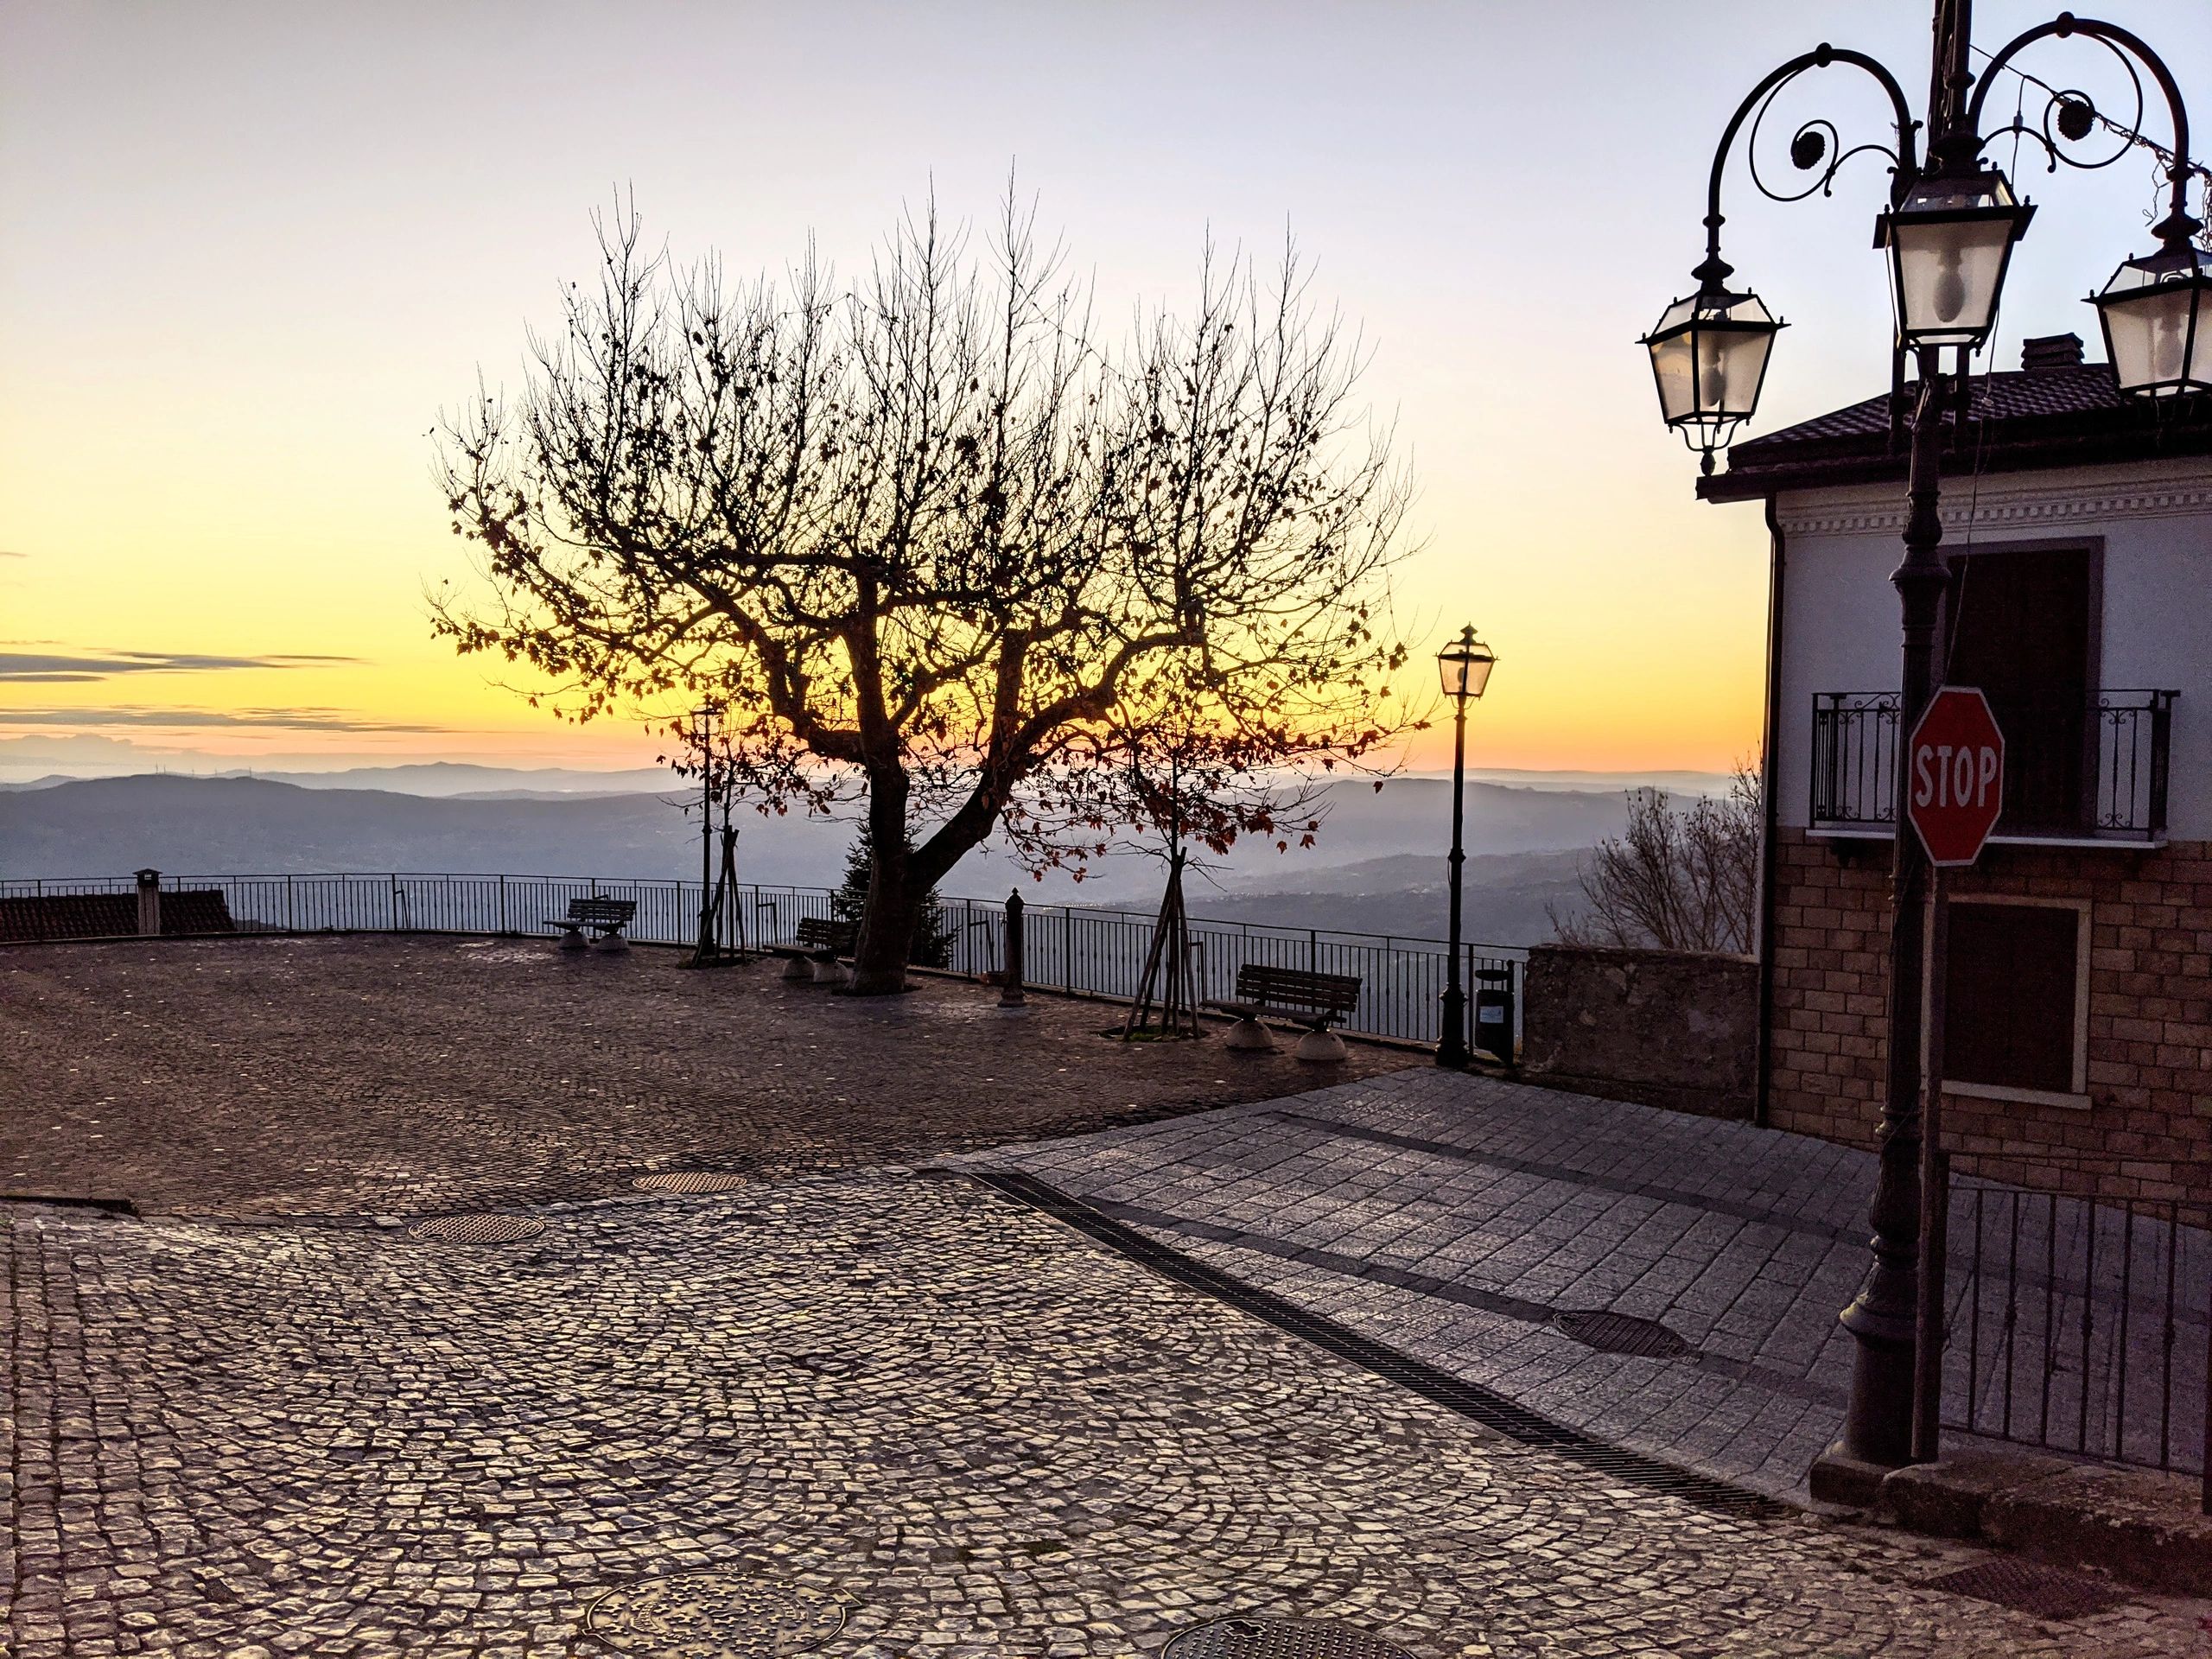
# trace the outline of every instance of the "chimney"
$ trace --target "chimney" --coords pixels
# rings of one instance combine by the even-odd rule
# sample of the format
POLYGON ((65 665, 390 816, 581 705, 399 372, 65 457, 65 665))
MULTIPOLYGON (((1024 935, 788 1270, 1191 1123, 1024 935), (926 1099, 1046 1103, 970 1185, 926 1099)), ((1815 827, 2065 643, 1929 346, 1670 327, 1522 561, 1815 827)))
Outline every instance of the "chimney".
POLYGON ((2023 340, 2021 368, 2029 372, 2082 365, 2084 359, 2083 342, 2079 335, 2070 333, 2023 340))
POLYGON ((137 906, 137 930, 140 936, 158 937, 162 932, 160 875, 157 870, 149 868, 136 871, 137 906))

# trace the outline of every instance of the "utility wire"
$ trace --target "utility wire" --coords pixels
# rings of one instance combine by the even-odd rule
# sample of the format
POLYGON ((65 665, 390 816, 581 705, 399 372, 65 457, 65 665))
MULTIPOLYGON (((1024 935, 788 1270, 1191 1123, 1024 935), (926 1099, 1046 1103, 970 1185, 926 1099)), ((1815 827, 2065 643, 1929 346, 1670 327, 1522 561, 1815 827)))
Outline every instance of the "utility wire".
MULTIPOLYGON (((2021 92, 2024 99, 2025 87, 2033 87, 2053 99, 2073 98, 2086 108, 2095 125, 2125 141, 2129 145, 2148 151, 2170 170, 2177 162, 2175 152, 2138 130, 2110 118, 2082 94, 2063 90, 2008 62, 2003 72, 2018 77, 2024 85, 2021 92)), ((2183 164, 2188 175, 2212 190, 2212 168, 2183 158, 2183 164)), ((1989 60, 1994 54, 1979 47, 1971 49, 1980 58, 1989 60)), ((2024 129, 2020 111, 2016 108, 2015 129, 2024 129)), ((2018 142, 2015 138, 2016 166, 2018 142)))

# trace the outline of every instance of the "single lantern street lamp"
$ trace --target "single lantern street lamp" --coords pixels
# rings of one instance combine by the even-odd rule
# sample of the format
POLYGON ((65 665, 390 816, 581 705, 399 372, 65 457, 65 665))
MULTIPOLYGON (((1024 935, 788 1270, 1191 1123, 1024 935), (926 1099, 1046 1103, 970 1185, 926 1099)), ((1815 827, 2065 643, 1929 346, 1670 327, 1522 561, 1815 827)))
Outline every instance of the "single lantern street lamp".
MULTIPOLYGON (((2066 14, 2018 35, 1975 72, 1969 0, 1936 0, 1929 106, 1925 124, 1913 116, 1897 77, 1872 57, 1824 44, 1778 67, 1751 89, 1724 130, 1708 175, 1705 260, 1693 270, 1698 291, 1673 303, 1642 343, 1649 352, 1664 421, 1702 452, 1703 471, 1754 412, 1778 323, 1753 295, 1732 289, 1720 250, 1722 176, 1734 142, 1749 124, 1751 149, 1777 94, 1802 74, 1840 65, 1865 72, 1888 96, 1892 142, 1844 145, 1834 124, 1815 118, 1798 126, 1787 151, 1791 166, 1812 177, 1801 189, 1778 190, 1751 156, 1751 181, 1777 201, 1827 195, 1843 163, 1870 150, 1889 157, 1891 184, 1873 243, 1886 257, 1893 308, 1893 384, 1903 387, 1904 359, 1913 362, 1904 558, 1891 577, 1902 600, 1904 651, 1897 730, 1912 731, 1942 680, 1940 618, 1951 574, 1937 551, 1942 436, 1948 411, 1962 401, 1969 359, 1985 346, 1995 325, 2011 256, 2035 213, 1984 156, 1983 103, 2020 51, 2043 40, 2088 37, 2121 58, 2140 99, 2145 69, 2164 95, 2173 125, 2172 150, 2162 153, 2170 194, 2157 253, 2126 260, 2091 303, 2097 308, 2117 385, 2127 395, 2154 400, 2212 390, 2212 349, 2204 346, 2212 258, 2193 244, 2202 225, 2187 211, 2191 166, 2186 108, 2169 68, 2152 48, 2124 28, 2066 14)), ((1940 1289, 1919 1282, 1938 1258, 1921 1256, 1922 1216, 1940 1239, 1948 1188, 1935 1136, 1923 1162, 1921 1090, 1941 1086, 1922 1076, 1922 973, 1927 863, 1915 836, 1895 836, 1885 1093, 1879 1133, 1880 1168, 1872 1204, 1873 1262, 1859 1294, 1840 1317, 1858 1344, 1842 1441, 1814 1471, 1813 1495, 1848 1497, 1865 1471, 1934 1456, 1940 1405, 1940 1289)), ((2107 121, 2079 91, 2050 92, 2039 124, 2019 115, 1993 136, 2040 144, 2051 163, 2088 168, 2107 164, 2067 152, 2103 125, 2141 143, 2137 121, 2107 121)), ((1897 800, 1910 798, 1906 745, 1899 744, 1897 800)))
POLYGON ((702 892, 697 941, 692 965, 703 966, 715 957, 713 896, 713 829, 714 768, 712 753, 713 728, 718 711, 712 704, 703 703, 691 712, 693 741, 696 743, 700 757, 702 780, 702 892))
POLYGON ((1465 1069, 1471 1058, 1466 1038, 1466 1004, 1461 974, 1462 888, 1465 720, 1468 702, 1483 696, 1497 659, 1469 624, 1456 641, 1437 654, 1442 690, 1454 704, 1454 750, 1452 846, 1448 861, 1449 912, 1446 988, 1442 996, 1440 1034, 1435 1054, 1436 1065, 1448 1069, 1465 1069))
POLYGON ((1438 653, 1443 693, 1455 699, 1481 698, 1497 659, 1488 646, 1477 637, 1471 624, 1464 628, 1458 640, 1438 653))

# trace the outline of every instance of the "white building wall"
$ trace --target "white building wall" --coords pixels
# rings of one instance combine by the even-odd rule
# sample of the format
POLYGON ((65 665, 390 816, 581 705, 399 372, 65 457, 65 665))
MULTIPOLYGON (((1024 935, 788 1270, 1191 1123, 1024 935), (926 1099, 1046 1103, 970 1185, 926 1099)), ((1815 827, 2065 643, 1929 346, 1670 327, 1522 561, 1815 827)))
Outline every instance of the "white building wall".
MULTIPOLYGON (((2195 458, 2123 466, 1998 474, 1978 482, 1947 476, 1942 501, 1946 554, 1969 551, 1971 540, 2000 543, 2104 538, 2101 682, 2107 689, 2179 690, 2172 727, 2168 836, 2174 841, 2212 841, 2212 459, 2195 458)), ((1897 482, 1785 493, 1777 505, 1785 544, 1775 773, 1779 823, 1800 830, 1809 825, 1812 710, 1815 693, 1896 690, 1901 680, 1900 602, 1888 578, 1903 555, 1904 486, 1897 482)))

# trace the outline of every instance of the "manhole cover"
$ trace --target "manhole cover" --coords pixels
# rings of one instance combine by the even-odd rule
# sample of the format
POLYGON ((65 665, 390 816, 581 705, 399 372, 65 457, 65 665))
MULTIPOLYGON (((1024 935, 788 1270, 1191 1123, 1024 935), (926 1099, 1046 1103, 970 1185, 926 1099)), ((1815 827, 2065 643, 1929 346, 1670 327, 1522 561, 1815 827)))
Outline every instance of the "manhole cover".
POLYGON ((721 1171, 675 1171, 639 1176, 633 1179, 633 1185, 639 1190, 680 1194, 716 1193, 753 1185, 753 1178, 738 1173, 721 1171))
POLYGON ((1687 1353, 1690 1346, 1680 1335, 1656 1321, 1604 1311, 1568 1311, 1554 1314, 1554 1327, 1574 1340, 1603 1351, 1643 1357, 1670 1358, 1687 1353))
POLYGON ((1927 1586, 2002 1605, 2039 1618, 2057 1620, 2101 1613, 2121 1604, 2126 1596, 2103 1581, 2078 1573, 2006 1557, 1996 1556, 1924 1582, 1927 1586))
POLYGON ((846 1618, 846 1607, 835 1595, 768 1577, 698 1571, 650 1580, 607 1591, 590 1604, 584 1622, 588 1633, 618 1652, 649 1655, 654 1659, 766 1659, 815 1649, 840 1633, 846 1618))
POLYGON ((1163 1652, 1162 1659, 1413 1659, 1410 1650, 1345 1623, 1335 1620, 1234 1618, 1206 1624, 1178 1636, 1163 1652))
POLYGON ((539 1217, 496 1214, 459 1214, 429 1217, 410 1227, 410 1236, 421 1241, 454 1243, 490 1243, 514 1242, 536 1236, 544 1231, 544 1222, 539 1217))

